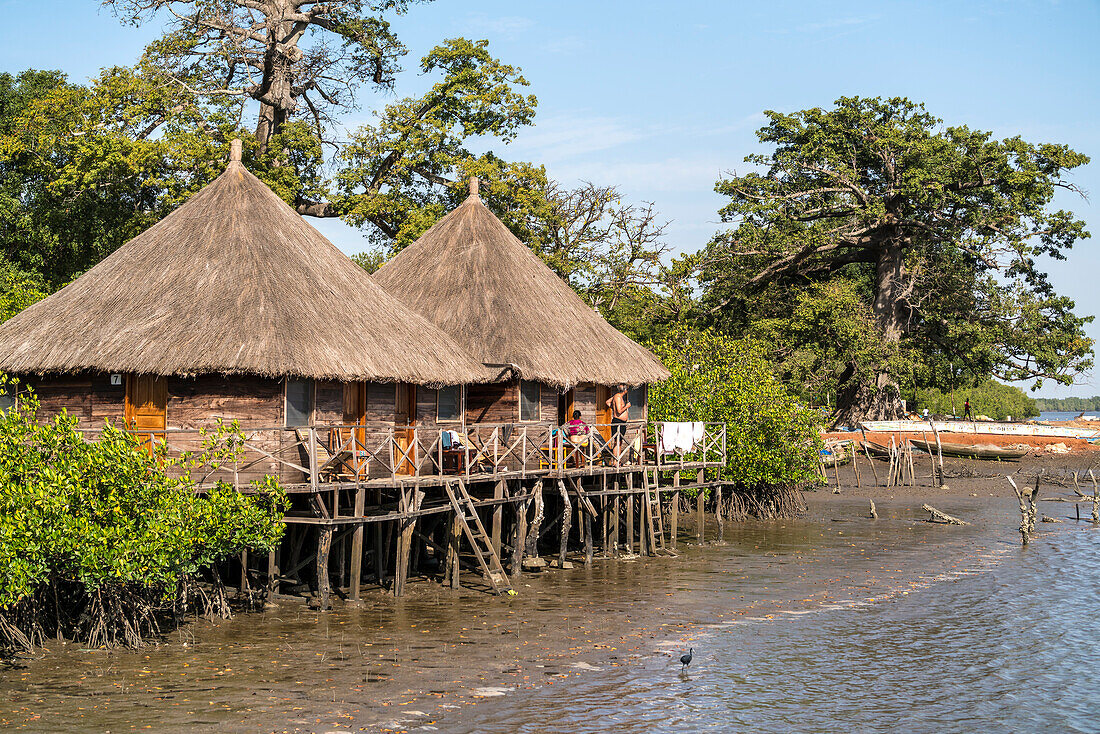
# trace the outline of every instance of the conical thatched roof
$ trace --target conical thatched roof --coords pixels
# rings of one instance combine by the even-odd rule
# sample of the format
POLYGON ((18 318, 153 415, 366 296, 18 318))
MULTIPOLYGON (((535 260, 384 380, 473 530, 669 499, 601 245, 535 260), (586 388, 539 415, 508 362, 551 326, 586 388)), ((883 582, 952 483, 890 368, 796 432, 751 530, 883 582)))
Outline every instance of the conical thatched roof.
POLYGON ((581 382, 643 384, 665 379, 670 374, 654 355, 615 329, 558 277, 484 205, 474 189, 466 201, 387 263, 373 276, 376 282, 433 322, 482 362, 497 365, 515 364, 521 377, 567 388, 581 382))
POLYGON ((484 368, 446 335, 380 288, 369 276, 247 170, 235 155, 224 173, 164 219, 123 246, 65 288, 0 325, 0 370, 19 373, 49 373, 87 370, 162 374, 247 373, 274 377, 288 375, 319 379, 405 381, 426 384, 451 384, 484 380, 484 368))

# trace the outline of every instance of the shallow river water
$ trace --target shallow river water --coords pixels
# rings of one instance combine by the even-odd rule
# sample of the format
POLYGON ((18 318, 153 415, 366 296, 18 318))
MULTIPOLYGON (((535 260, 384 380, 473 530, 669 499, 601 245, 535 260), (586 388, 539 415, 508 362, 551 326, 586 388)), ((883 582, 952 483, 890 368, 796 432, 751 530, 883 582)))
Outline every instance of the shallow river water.
MULTIPOLYGON (((0 728, 39 731, 351 731, 382 728, 463 732, 906 731, 1100 731, 1100 621, 1100 533, 1083 523, 1043 524, 1029 547, 1020 549, 1014 500, 1003 498, 937 499, 940 509, 976 522, 967 528, 923 524, 919 500, 880 501, 878 522, 865 519, 866 500, 814 502, 806 518, 727 525, 721 542, 709 531, 707 545, 681 545, 681 557, 598 562, 591 568, 526 577, 513 600, 446 592, 425 584, 408 599, 375 598, 365 607, 322 615, 294 606, 174 633, 159 649, 109 653, 62 645, 0 674, 0 728), (683 674, 678 657, 694 646, 695 659, 683 674)), ((1065 505, 1055 505, 1049 514, 1065 515, 1065 505)))

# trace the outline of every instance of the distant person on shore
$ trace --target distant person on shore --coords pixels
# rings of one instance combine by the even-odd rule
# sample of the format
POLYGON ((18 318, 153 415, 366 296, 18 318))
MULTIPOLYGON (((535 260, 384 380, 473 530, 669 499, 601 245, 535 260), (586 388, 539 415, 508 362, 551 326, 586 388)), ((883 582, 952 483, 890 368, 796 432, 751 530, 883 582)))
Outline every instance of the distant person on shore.
POLYGON ((971 408, 968 397, 964 404, 963 419, 973 420, 971 408))

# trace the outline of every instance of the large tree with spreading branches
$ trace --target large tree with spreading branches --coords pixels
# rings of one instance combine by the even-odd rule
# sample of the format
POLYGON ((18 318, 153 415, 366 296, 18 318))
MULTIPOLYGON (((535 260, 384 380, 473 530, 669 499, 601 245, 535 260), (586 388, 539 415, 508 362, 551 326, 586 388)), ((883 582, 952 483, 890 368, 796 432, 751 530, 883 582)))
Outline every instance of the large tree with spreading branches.
POLYGON ((851 358, 840 376, 837 420, 851 423, 865 417, 887 418, 901 415, 899 380, 934 382, 939 370, 963 371, 974 378, 1070 382, 1075 374, 1092 365, 1092 341, 1084 335, 1083 325, 1092 319, 1073 314, 1073 302, 1055 292, 1038 261, 1043 257, 1062 259, 1074 243, 1088 236, 1084 224, 1069 212, 1051 207, 1057 192, 1082 193, 1066 175, 1089 159, 1063 145, 1029 143, 1017 137, 1003 139, 963 126, 946 127, 919 104, 900 98, 842 98, 829 110, 816 108, 789 114, 766 112, 769 122, 757 134, 772 150, 745 158, 757 170, 720 179, 715 190, 730 199, 720 215, 734 226, 716 236, 703 259, 707 302, 713 317, 739 318, 764 303, 781 313, 803 286, 841 279, 855 285, 872 317, 880 347, 851 358))

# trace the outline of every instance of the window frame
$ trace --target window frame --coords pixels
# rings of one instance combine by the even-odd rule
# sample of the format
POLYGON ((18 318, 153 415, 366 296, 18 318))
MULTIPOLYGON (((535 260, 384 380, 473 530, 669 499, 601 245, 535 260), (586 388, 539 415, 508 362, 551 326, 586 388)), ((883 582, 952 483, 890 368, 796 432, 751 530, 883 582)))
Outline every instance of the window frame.
POLYGON ((284 428, 298 428, 307 427, 313 424, 316 411, 316 381, 312 379, 291 377, 288 376, 284 381, 284 428), (293 425, 289 423, 289 409, 290 404, 289 395, 289 387, 292 381, 304 383, 307 385, 307 393, 308 411, 306 417, 306 422, 293 425))
POLYGON ((542 398, 542 384, 536 381, 522 380, 517 381, 517 406, 519 422, 537 422, 541 420, 542 398), (537 392, 534 402, 534 418, 524 418, 524 396, 523 389, 525 384, 534 386, 537 392))
POLYGON ((648 398, 648 386, 644 384, 632 387, 628 387, 627 399, 631 404, 631 408, 628 409, 628 414, 627 419, 631 421, 645 421, 648 398), (631 393, 640 391, 642 397, 642 401, 637 407, 631 397, 631 393), (636 406, 640 412, 636 416, 634 413, 636 406))
POLYGON ((455 423, 461 424, 465 413, 465 399, 466 385, 449 385, 436 389, 436 407, 435 416, 436 422, 441 424, 446 423, 448 424, 455 423), (440 391, 451 388, 457 389, 457 394, 454 417, 450 418, 443 418, 440 413, 440 391))

